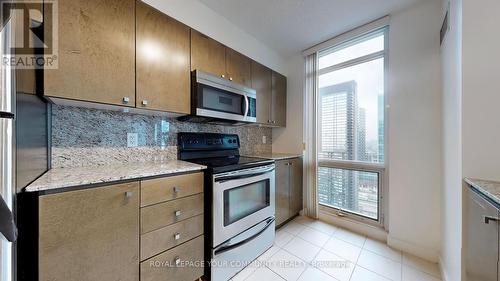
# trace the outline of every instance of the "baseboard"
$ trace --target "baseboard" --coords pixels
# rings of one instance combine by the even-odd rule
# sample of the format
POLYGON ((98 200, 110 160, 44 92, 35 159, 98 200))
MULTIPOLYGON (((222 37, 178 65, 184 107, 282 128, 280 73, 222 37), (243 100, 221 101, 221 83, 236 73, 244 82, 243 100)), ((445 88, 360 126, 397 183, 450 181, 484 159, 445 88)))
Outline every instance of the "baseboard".
POLYGON ((425 260, 437 263, 439 262, 439 251, 425 246, 416 244, 397 238, 393 236, 389 233, 387 237, 387 244, 394 248, 421 258, 425 260))
POLYGON ((387 240, 387 232, 382 228, 369 225, 362 223, 343 217, 341 217, 319 210, 319 219, 326 222, 349 230, 366 236, 379 241, 386 242, 387 240))
POLYGON ((439 256, 439 266, 441 274, 441 277, 442 281, 446 281, 451 280, 448 277, 446 270, 445 264, 442 258, 442 256, 439 256))

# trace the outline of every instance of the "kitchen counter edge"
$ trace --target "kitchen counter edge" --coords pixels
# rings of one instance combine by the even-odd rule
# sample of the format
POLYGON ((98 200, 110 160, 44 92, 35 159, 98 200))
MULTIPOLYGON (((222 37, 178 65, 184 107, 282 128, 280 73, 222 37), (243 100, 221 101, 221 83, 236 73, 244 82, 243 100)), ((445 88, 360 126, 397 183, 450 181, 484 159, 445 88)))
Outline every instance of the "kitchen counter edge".
POLYGON ((271 154, 267 154, 247 155, 243 155, 247 157, 248 157, 264 159, 269 159, 276 160, 276 161, 289 159, 298 158, 303 156, 302 154, 294 153, 269 153, 271 154))
POLYGON ((196 164, 179 160, 170 160, 172 161, 156 162, 133 163, 120 165, 67 168, 57 168, 49 170, 39 178, 25 188, 24 192, 58 192, 81 189, 98 185, 103 185, 125 181, 130 181, 156 177, 169 176, 206 170, 206 166, 196 164))
POLYGON ((468 178, 463 179, 467 184, 493 204, 500 210, 500 182, 478 179, 468 178))

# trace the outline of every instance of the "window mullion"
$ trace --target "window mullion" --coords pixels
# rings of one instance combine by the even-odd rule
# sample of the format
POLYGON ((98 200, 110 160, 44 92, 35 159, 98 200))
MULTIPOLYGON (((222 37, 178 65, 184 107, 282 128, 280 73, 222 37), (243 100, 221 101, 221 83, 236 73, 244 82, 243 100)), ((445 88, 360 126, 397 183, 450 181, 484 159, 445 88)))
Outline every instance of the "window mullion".
POLYGON ((328 73, 359 64, 382 58, 385 56, 385 51, 383 50, 381 51, 364 56, 360 57, 344 62, 324 68, 319 70, 318 75, 322 75, 328 73))

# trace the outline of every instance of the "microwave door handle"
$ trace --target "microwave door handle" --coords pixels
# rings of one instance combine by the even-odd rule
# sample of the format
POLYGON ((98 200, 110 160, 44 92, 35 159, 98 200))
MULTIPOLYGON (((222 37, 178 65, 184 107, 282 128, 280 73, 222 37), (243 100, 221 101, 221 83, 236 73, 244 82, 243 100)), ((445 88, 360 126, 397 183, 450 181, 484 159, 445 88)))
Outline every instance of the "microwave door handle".
POLYGON ((244 103, 245 101, 244 108, 244 115, 242 116, 246 117, 248 115, 249 107, 249 100, 248 96, 244 95, 244 103))

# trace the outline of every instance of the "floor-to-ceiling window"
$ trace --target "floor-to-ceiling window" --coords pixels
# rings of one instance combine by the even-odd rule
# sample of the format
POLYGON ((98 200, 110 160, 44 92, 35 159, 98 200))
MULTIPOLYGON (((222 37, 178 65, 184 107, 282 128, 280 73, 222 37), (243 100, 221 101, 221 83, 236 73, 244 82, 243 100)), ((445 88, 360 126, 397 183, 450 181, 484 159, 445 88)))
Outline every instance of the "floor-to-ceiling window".
POLYGON ((320 206, 339 215, 367 221, 376 224, 383 224, 383 179, 385 171, 385 101, 384 103, 387 29, 383 28, 364 35, 348 40, 319 52, 317 56, 318 67, 317 129, 317 155, 318 163, 317 178, 318 198, 320 206))

